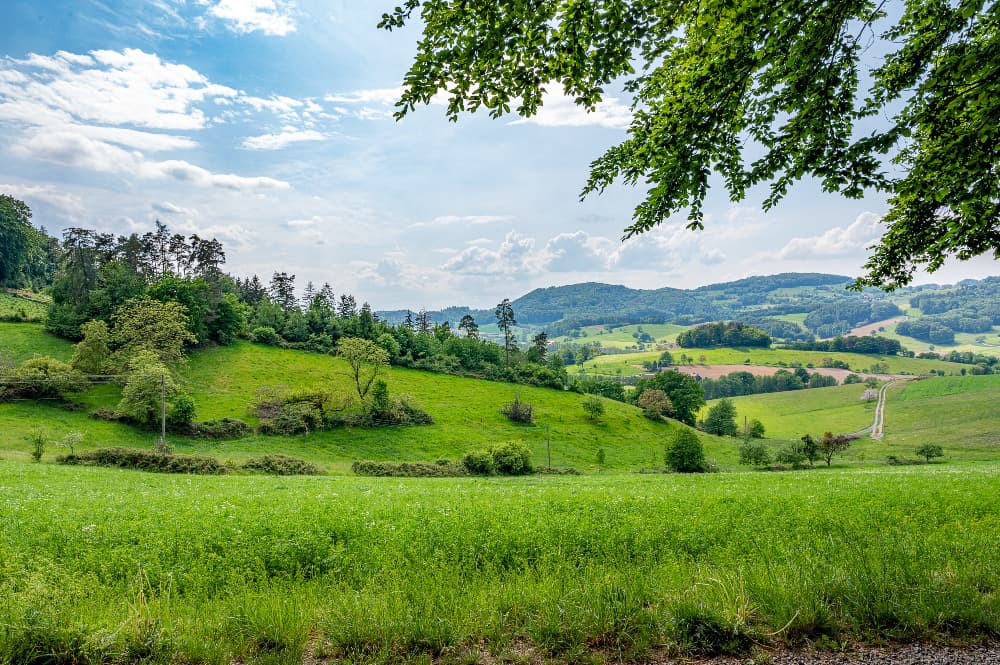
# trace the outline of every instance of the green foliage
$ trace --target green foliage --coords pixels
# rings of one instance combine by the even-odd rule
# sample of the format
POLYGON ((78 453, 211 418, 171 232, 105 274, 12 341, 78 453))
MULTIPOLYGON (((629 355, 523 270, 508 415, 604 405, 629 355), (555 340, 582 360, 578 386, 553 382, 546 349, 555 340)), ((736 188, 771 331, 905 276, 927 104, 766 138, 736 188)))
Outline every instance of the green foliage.
POLYGON ((521 441, 515 440, 493 446, 490 451, 493 461, 493 468, 499 475, 523 475, 532 473, 533 469, 531 458, 531 449, 521 441))
POLYGON ((771 339, 766 333, 759 329, 737 322, 720 322, 700 325, 681 333, 677 337, 677 343, 680 347, 687 348, 738 347, 759 347, 766 348, 770 347, 771 339))
POLYGON ((764 437, 766 431, 765 427, 761 421, 755 418, 749 421, 748 430, 747 434, 751 438, 759 439, 764 437))
POLYGON ((312 463, 296 457, 278 454, 272 454, 250 458, 240 465, 240 469, 278 476, 303 475, 321 475, 322 472, 319 467, 312 463))
POLYGON ((472 475, 491 475, 494 471, 494 462, 492 453, 488 450, 480 450, 467 453, 462 457, 461 462, 462 466, 472 475))
POLYGON ((680 473, 693 473, 706 471, 708 467, 704 454, 703 446, 696 433, 686 428, 678 428, 672 439, 667 445, 665 456, 666 466, 673 471, 680 473))
POLYGON ((26 437, 31 447, 30 455, 35 463, 40 462, 48 442, 46 435, 39 430, 26 437))
POLYGON ((944 453, 941 446, 934 444, 924 444, 916 449, 916 454, 924 457, 929 464, 933 458, 942 457, 944 453))
POLYGON ((116 409, 116 414, 149 429, 154 429, 160 422, 164 399, 169 419, 177 419, 178 423, 189 423, 193 414, 193 402, 182 392, 168 369, 152 350, 141 350, 133 357, 127 368, 127 379, 116 409), (176 416, 173 413, 176 406, 178 410, 176 416))
POLYGON ((30 209, 25 203, 6 194, 0 194, 0 286, 19 286, 18 282, 29 260, 29 252, 36 233, 30 223, 31 213, 30 209))
POLYGON ((250 340, 256 343, 274 346, 278 346, 281 342, 281 338, 273 327, 261 326, 253 329, 250 334, 250 340))
POLYGON ((370 340, 359 338, 344 338, 339 341, 336 354, 348 362, 352 370, 355 385, 359 398, 363 400, 377 377, 381 368, 389 364, 389 355, 387 351, 370 340))
POLYGON ((606 452, 604 448, 598 448, 596 455, 596 462, 599 467, 604 467, 607 461, 607 457, 606 452))
POLYGON ((738 433, 738 428, 735 420, 736 410, 731 400, 723 398, 719 400, 709 408, 708 413, 704 422, 704 428, 706 432, 721 436, 734 436, 738 433))
POLYGON ((507 417, 512 422, 522 424, 529 424, 533 422, 533 409, 532 405, 521 401, 519 395, 515 395, 513 401, 506 404, 500 409, 500 413, 507 417))
POLYGON ((634 111, 627 138, 594 161, 583 194, 602 191, 617 181, 650 184, 644 200, 636 207, 625 237, 645 232, 686 208, 690 229, 701 229, 713 172, 736 203, 756 187, 767 186, 764 209, 775 206, 798 179, 815 178, 825 190, 858 199, 871 189, 889 194, 888 228, 858 283, 897 286, 909 283, 919 264, 935 271, 950 254, 963 259, 997 250, 998 190, 996 178, 1000 84, 997 80, 996 8, 990 3, 955 4, 916 0, 893 12, 866 2, 819 6, 806 0, 785 3, 779 11, 762 11, 757 3, 717 1, 687 5, 627 0, 608 7, 600 3, 565 3, 554 0, 455 10, 451 3, 408 1, 383 16, 380 26, 392 30, 418 19, 422 35, 398 105, 397 119, 443 93, 447 117, 484 108, 496 119, 513 111, 523 118, 537 114, 544 92, 556 87, 586 110, 594 110, 611 82, 625 76, 634 111), (867 42, 874 40, 882 54, 871 64, 867 42), (867 132, 873 118, 880 118, 880 128, 867 132))
POLYGON ((645 416, 653 420, 658 420, 670 416, 673 412, 673 405, 669 398, 663 390, 653 389, 646 389, 638 396, 637 405, 642 408, 645 416))
POLYGON ((470 473, 477 475, 488 475, 491 471, 479 472, 472 472, 460 463, 456 464, 448 463, 443 464, 435 463, 370 461, 355 461, 351 467, 352 472, 360 476, 389 477, 453 477, 464 476, 470 473))
POLYGON ((65 399, 67 393, 79 390, 84 386, 83 377, 69 365, 53 358, 42 356, 26 360, 12 370, 0 377, 0 402, 9 399, 65 399))
POLYGON ((587 414, 590 419, 595 421, 600 419, 605 414, 605 407, 603 401, 598 397, 592 396, 583 400, 581 404, 582 408, 587 414))
POLYGON ((694 378, 685 374, 671 370, 661 372, 649 379, 640 379, 637 383, 635 394, 637 398, 641 398, 643 391, 650 389, 662 390, 670 400, 672 407, 672 417, 688 425, 694 425, 698 410, 704 405, 704 390, 694 378))
POLYGON ((385 381, 380 379, 375 381, 371 390, 369 405, 369 409, 372 416, 376 418, 388 416, 392 405, 389 394, 388 387, 385 381))
POLYGON ((242 420, 234 418, 221 418, 221 419, 190 423, 189 430, 192 436, 199 438, 212 439, 239 439, 251 433, 251 427, 242 420))
POLYGON ((796 469, 801 468, 810 461, 806 453, 804 444, 800 441, 789 441, 775 453, 775 461, 781 464, 786 465, 796 469))
POLYGON ((103 374, 111 370, 111 353, 109 347, 110 336, 107 324, 103 321, 95 321, 84 323, 81 327, 82 340, 76 344, 73 356, 70 362, 74 369, 86 374, 103 374))
POLYGON ((166 425, 169 430, 185 432, 189 431, 195 416, 195 406, 194 402, 189 395, 182 393, 178 393, 173 399, 170 404, 166 419, 166 425))
POLYGON ((188 319, 183 306, 175 302, 162 302, 145 297, 129 301, 114 314, 112 339, 122 366, 126 366, 143 351, 153 352, 161 363, 169 366, 181 363, 184 359, 184 345, 194 344, 198 341, 188 330, 188 319))
POLYGON ((767 447, 762 441, 751 440, 741 444, 739 451, 739 463, 748 466, 766 466, 770 464, 771 458, 770 453, 767 447))
POLYGON ((69 459, 61 460, 66 463, 168 473, 213 475, 226 474, 228 469, 215 458, 206 456, 165 454, 157 451, 115 447, 83 452, 69 459))

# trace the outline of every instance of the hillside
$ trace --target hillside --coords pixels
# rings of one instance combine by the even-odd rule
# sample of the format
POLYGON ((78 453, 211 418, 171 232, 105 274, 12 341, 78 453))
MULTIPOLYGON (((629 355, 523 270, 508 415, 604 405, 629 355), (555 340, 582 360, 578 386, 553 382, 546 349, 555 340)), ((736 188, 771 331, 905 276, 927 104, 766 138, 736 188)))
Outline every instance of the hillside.
MULTIPOLYGON (((251 436, 234 441, 209 441, 170 437, 179 452, 202 452, 237 460, 256 454, 278 452, 300 456, 324 463, 334 470, 344 470, 356 459, 434 461, 441 458, 456 459, 466 452, 511 439, 522 439, 533 448, 535 464, 546 464, 547 442, 551 441, 552 464, 596 471, 597 449, 605 449, 606 467, 623 470, 662 466, 663 447, 675 425, 655 423, 643 417, 639 409, 606 399, 606 414, 598 423, 588 419, 581 406, 583 397, 575 393, 513 385, 393 367, 385 375, 391 394, 409 396, 436 420, 429 426, 381 428, 347 428, 294 437, 251 436), (534 406, 536 424, 528 426, 513 425, 498 410, 516 395, 534 406)), ((196 351, 182 372, 182 382, 195 400, 197 419, 240 418, 254 422, 246 411, 258 387, 282 384, 295 388, 347 392, 353 389, 347 364, 330 356, 240 342, 233 345, 196 351)), ((53 403, 17 402, 0 405, 0 454, 27 458, 27 446, 22 437, 39 428, 54 440, 75 429, 87 433, 85 448, 111 445, 150 446, 156 435, 115 423, 93 420, 87 413, 99 407, 114 408, 121 392, 117 386, 98 386, 79 396, 87 410, 70 412, 53 403)), ((13 358, 30 357, 29 349, 39 348, 65 359, 71 353, 69 344, 44 334, 38 325, 8 324, 0 330, 13 358)), ((728 467, 735 463, 734 452, 713 437, 704 437, 709 457, 728 467)))

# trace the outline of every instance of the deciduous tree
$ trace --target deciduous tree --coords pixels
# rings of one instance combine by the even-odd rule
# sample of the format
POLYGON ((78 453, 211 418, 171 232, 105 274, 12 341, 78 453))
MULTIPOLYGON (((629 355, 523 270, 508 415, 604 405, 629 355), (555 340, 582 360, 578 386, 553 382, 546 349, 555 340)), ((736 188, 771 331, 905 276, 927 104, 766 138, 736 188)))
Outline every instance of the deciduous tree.
POLYGON ((384 348, 367 339, 350 337, 341 339, 338 343, 337 348, 338 355, 349 363, 359 398, 363 401, 381 369, 389 364, 389 354, 384 348))
POLYGON ((985 1, 893 0, 781 0, 769 3, 758 0, 601 0, 468 3, 442 0, 408 0, 383 16, 379 27, 394 30, 413 20, 423 30, 415 59, 405 77, 397 118, 444 95, 448 118, 485 107, 493 118, 513 112, 525 118, 537 114, 545 92, 558 90, 592 112, 620 78, 632 99, 628 137, 594 161, 583 195, 601 191, 616 181, 648 184, 645 199, 636 207, 625 237, 645 232, 686 208, 689 229, 703 227, 703 205, 714 182, 721 182, 734 203, 766 185, 765 209, 772 208, 799 179, 814 179, 826 191, 857 199, 874 190, 890 197, 886 228, 858 284, 897 286, 910 282, 918 265, 936 270, 949 255, 964 259, 989 252, 1000 257, 1000 165, 1000 4, 985 1))

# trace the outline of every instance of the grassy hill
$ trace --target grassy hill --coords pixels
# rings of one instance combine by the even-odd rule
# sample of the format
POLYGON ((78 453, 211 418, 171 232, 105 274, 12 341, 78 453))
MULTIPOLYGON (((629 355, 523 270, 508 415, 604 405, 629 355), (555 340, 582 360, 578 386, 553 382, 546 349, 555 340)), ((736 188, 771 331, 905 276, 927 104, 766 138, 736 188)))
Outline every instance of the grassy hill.
MULTIPOLYGON (((623 470, 662 466, 663 448, 677 425, 655 423, 643 417, 639 409, 606 399, 606 415, 598 422, 591 421, 581 407, 583 397, 573 393, 394 368, 384 375, 393 395, 410 397, 433 416, 435 423, 426 427, 346 428, 293 437, 253 436, 233 441, 209 441, 170 437, 178 452, 202 452, 237 461, 252 455, 277 452, 305 457, 322 463, 334 470, 346 470, 354 459, 368 459, 433 461, 442 458, 455 460, 466 452, 511 439, 522 439, 533 448, 535 464, 546 464, 549 441, 553 465, 597 471, 597 449, 605 449, 606 468, 623 470), (535 408, 535 425, 513 425, 498 410, 517 395, 535 408)), ((199 420, 233 417, 255 422, 246 409, 261 386, 283 384, 293 388, 318 389, 346 392, 354 389, 346 363, 333 357, 240 342, 235 345, 196 351, 181 372, 181 380, 194 399, 199 420)), ((38 428, 55 440, 74 430, 86 432, 85 448, 111 445, 150 446, 157 436, 123 425, 94 420, 87 413, 99 407, 113 408, 121 393, 117 386, 98 386, 79 396, 87 410, 69 411, 52 402, 18 402, 0 405, 0 455, 27 458, 28 445, 22 438, 38 428)), ((0 330, 13 358, 31 357, 30 350, 37 348, 66 359, 73 348, 67 343, 47 335, 37 325, 13 324, 0 330)), ((715 462, 725 466, 735 465, 735 453, 726 442, 705 436, 706 452, 715 462)))
POLYGON ((623 349, 636 346, 640 341, 632 335, 640 335, 644 332, 655 340, 646 344, 654 343, 658 344, 675 343, 677 335, 689 327, 672 324, 635 324, 631 325, 613 327, 609 332, 606 326, 587 326, 580 328, 581 335, 577 337, 564 336, 553 338, 553 342, 567 342, 584 343, 599 342, 602 347, 608 348, 623 349))
POLYGON ((30 321, 40 321, 45 317, 49 301, 47 297, 28 292, 0 290, 0 320, 19 319, 30 321))
MULTIPOLYGON (((726 348, 704 349, 670 349, 676 363, 682 353, 702 364, 744 364, 782 366, 792 367, 795 362, 805 367, 811 366, 820 367, 824 358, 832 358, 848 363, 853 371, 866 371, 874 362, 886 362, 889 373, 918 375, 938 370, 959 374, 963 368, 968 369, 968 365, 931 360, 893 356, 874 356, 861 354, 779 349, 738 349, 726 348)), ((622 375, 629 376, 646 372, 641 366, 643 362, 656 360, 661 355, 660 351, 642 352, 600 356, 587 361, 581 369, 591 374, 617 375, 620 369, 622 375)), ((570 373, 580 369, 569 368, 570 373)))
POLYGON ((0 322, 0 363, 16 364, 35 355, 50 356, 67 362, 72 356, 73 352, 73 343, 44 331, 42 324, 38 323, 20 323, 0 322))

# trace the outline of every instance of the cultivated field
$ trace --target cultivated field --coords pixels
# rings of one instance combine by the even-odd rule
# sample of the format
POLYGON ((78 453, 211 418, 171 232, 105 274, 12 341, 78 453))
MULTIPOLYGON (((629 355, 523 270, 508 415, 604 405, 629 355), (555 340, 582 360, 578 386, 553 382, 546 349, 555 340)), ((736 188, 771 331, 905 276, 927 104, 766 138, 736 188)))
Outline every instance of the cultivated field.
POLYGON ((0 547, 1 662, 297 663, 330 655, 356 662, 522 662, 552 658, 560 662, 627 659, 665 652, 745 652, 755 644, 836 644, 845 639, 952 639, 1000 632, 1000 567, 995 548, 1000 525, 1000 467, 990 464, 777 473, 517 479, 427 479, 186 477, 0 462, 0 522, 5 525, 0 547))

